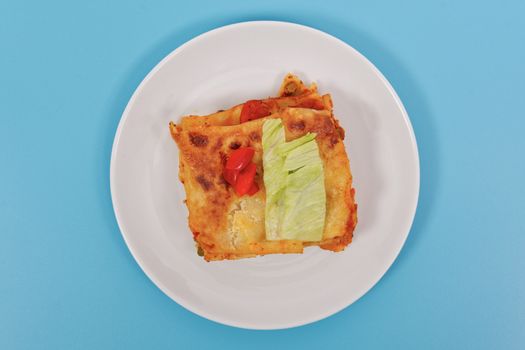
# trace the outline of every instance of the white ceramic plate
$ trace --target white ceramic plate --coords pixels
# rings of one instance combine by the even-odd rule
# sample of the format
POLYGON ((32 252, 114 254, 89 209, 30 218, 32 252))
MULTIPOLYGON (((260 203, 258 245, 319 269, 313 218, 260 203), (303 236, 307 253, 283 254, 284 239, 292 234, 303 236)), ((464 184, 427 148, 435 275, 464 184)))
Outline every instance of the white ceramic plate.
POLYGON ((415 212, 419 189, 419 167, 417 146, 409 118, 394 90, 382 75, 368 60, 347 44, 318 30, 291 23, 261 21, 229 25, 198 36, 172 52, 151 71, 137 89, 122 116, 114 141, 111 163, 111 192, 116 217, 125 241, 141 268, 162 291, 188 310, 214 321, 243 328, 274 329, 298 326, 322 319, 352 304, 373 286, 393 263, 408 235, 415 212), (353 242, 343 253, 335 253, 314 247, 306 249, 304 255, 274 255, 250 259, 207 263, 197 255, 187 223, 187 209, 183 202, 185 194, 178 177, 178 151, 168 132, 168 122, 187 114, 206 114, 252 99, 275 95, 281 80, 287 72, 297 73, 306 83, 317 82, 320 92, 332 93, 335 113, 346 131, 345 143, 349 154, 358 204, 358 223, 353 242))

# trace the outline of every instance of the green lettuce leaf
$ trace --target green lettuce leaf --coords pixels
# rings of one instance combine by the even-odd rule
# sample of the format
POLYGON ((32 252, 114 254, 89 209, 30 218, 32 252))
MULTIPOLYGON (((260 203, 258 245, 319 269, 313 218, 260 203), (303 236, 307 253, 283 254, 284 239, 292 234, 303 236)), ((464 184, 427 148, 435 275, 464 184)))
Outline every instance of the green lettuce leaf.
POLYGON ((281 239, 286 239, 306 241, 320 241, 323 235, 326 211, 326 197, 324 183, 323 165, 318 163, 303 166, 298 170, 288 175, 287 179, 282 212, 283 221, 281 227, 281 239))
POLYGON ((263 149, 263 161, 264 173, 263 178, 266 190, 265 223, 266 238, 269 240, 275 240, 279 239, 280 225, 280 208, 282 207, 284 188, 286 184, 286 172, 283 167, 284 163, 284 158, 277 153, 277 147, 285 143, 285 134, 281 119, 268 119, 263 125, 262 143, 263 149))
POLYGON ((318 163, 322 165, 319 155, 318 145, 312 137, 312 140, 301 145, 289 151, 289 152, 286 156, 284 164, 284 169, 287 171, 295 171, 298 169, 307 165, 318 164, 318 163))
POLYGON ((280 119, 271 119, 264 122, 262 139, 263 151, 264 179, 266 190, 265 227, 267 240, 280 240, 284 239, 308 241, 318 241, 322 239, 326 212, 326 196, 324 184, 324 173, 322 161, 320 158, 318 146, 315 140, 316 134, 310 133, 290 142, 285 142, 284 128, 280 119))

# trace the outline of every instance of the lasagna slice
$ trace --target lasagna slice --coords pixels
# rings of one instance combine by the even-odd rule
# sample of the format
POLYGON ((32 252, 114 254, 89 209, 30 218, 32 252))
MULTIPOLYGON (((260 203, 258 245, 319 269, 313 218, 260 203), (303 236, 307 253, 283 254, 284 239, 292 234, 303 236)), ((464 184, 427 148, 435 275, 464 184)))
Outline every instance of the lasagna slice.
POLYGON ((267 111, 263 109, 265 115, 253 120, 243 120, 243 105, 205 117, 192 116, 183 118, 180 124, 170 123, 170 133, 180 149, 179 174, 187 195, 186 203, 189 210, 189 225, 199 250, 207 261, 243 258, 276 253, 302 253, 305 246, 315 245, 333 251, 341 251, 350 243, 357 220, 357 207, 355 203, 349 162, 343 142, 344 134, 332 114, 330 95, 318 96, 315 86, 307 89, 296 77, 290 75, 285 78, 278 98, 261 100, 265 103, 276 103, 267 111), (294 140, 309 133, 314 133, 324 171, 324 182, 326 193, 326 214, 322 238, 318 241, 280 240, 267 240, 265 232, 265 190, 262 161, 263 152, 262 139, 263 122, 274 118, 281 118, 287 142, 294 140), (227 158, 233 151, 243 147, 254 149, 253 162, 256 168, 255 183, 260 190, 250 196, 239 196, 222 175, 227 158), (318 105, 308 103, 301 105, 302 101, 314 101, 322 103, 318 105))

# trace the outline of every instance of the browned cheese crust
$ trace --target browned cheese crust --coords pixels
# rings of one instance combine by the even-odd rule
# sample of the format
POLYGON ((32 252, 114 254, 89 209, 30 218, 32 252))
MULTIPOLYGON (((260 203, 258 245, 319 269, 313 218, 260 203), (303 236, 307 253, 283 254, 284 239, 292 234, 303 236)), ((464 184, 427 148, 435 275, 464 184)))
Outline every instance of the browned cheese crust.
POLYGON ((351 242, 357 219, 357 207, 355 203, 349 162, 343 142, 344 134, 332 114, 330 97, 315 96, 318 100, 323 102, 323 109, 299 108, 290 108, 288 101, 317 93, 315 86, 307 88, 294 76, 287 76, 280 91, 295 91, 274 100, 288 102, 278 105, 269 117, 239 124, 237 107, 205 117, 186 117, 177 125, 170 123, 170 132, 180 149, 180 179, 184 185, 187 197, 186 201, 189 211, 189 226, 207 261, 227 259, 235 259, 275 253, 301 253, 304 247, 314 245, 333 251, 341 251, 351 242), (261 132, 263 123, 269 118, 282 118, 288 142, 309 132, 315 132, 325 173, 325 185, 327 197, 327 206, 325 228, 322 242, 283 241, 269 241, 265 239, 264 222, 265 190, 263 180, 261 132), (256 180, 261 190, 253 196, 238 197, 232 188, 223 180, 222 173, 227 155, 239 147, 252 147, 255 151, 254 162, 257 166, 256 180), (221 117, 220 113, 232 115, 237 113, 235 120, 221 117), (297 88, 284 88, 293 81, 297 88))

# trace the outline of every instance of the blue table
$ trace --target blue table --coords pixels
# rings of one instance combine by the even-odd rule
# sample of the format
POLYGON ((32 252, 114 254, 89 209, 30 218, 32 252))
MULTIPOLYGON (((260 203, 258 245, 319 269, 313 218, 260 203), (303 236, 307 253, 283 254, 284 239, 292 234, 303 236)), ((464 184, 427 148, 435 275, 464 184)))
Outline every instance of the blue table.
POLYGON ((108 2, 99 0, 79 3, 46 1, 32 3, 5 1, 0 2, 0 289, 0 349, 88 349, 225 348, 265 349, 318 348, 487 349, 525 349, 525 38, 524 1, 487 5, 474 1, 442 1, 430 3, 415 1, 355 3, 324 1, 314 3, 273 1, 260 2, 224 1, 220 9, 211 1, 108 2), (401 255, 378 285, 354 305, 325 320, 300 328, 269 332, 241 330, 214 323, 190 313, 169 299, 149 281, 128 252, 114 219, 109 190, 109 160, 114 133, 124 107, 137 85, 154 65, 176 47, 200 33, 229 23, 259 19, 285 20, 313 26, 343 39, 367 56, 388 78, 407 107, 417 136, 421 160, 421 195, 414 226, 401 255))

